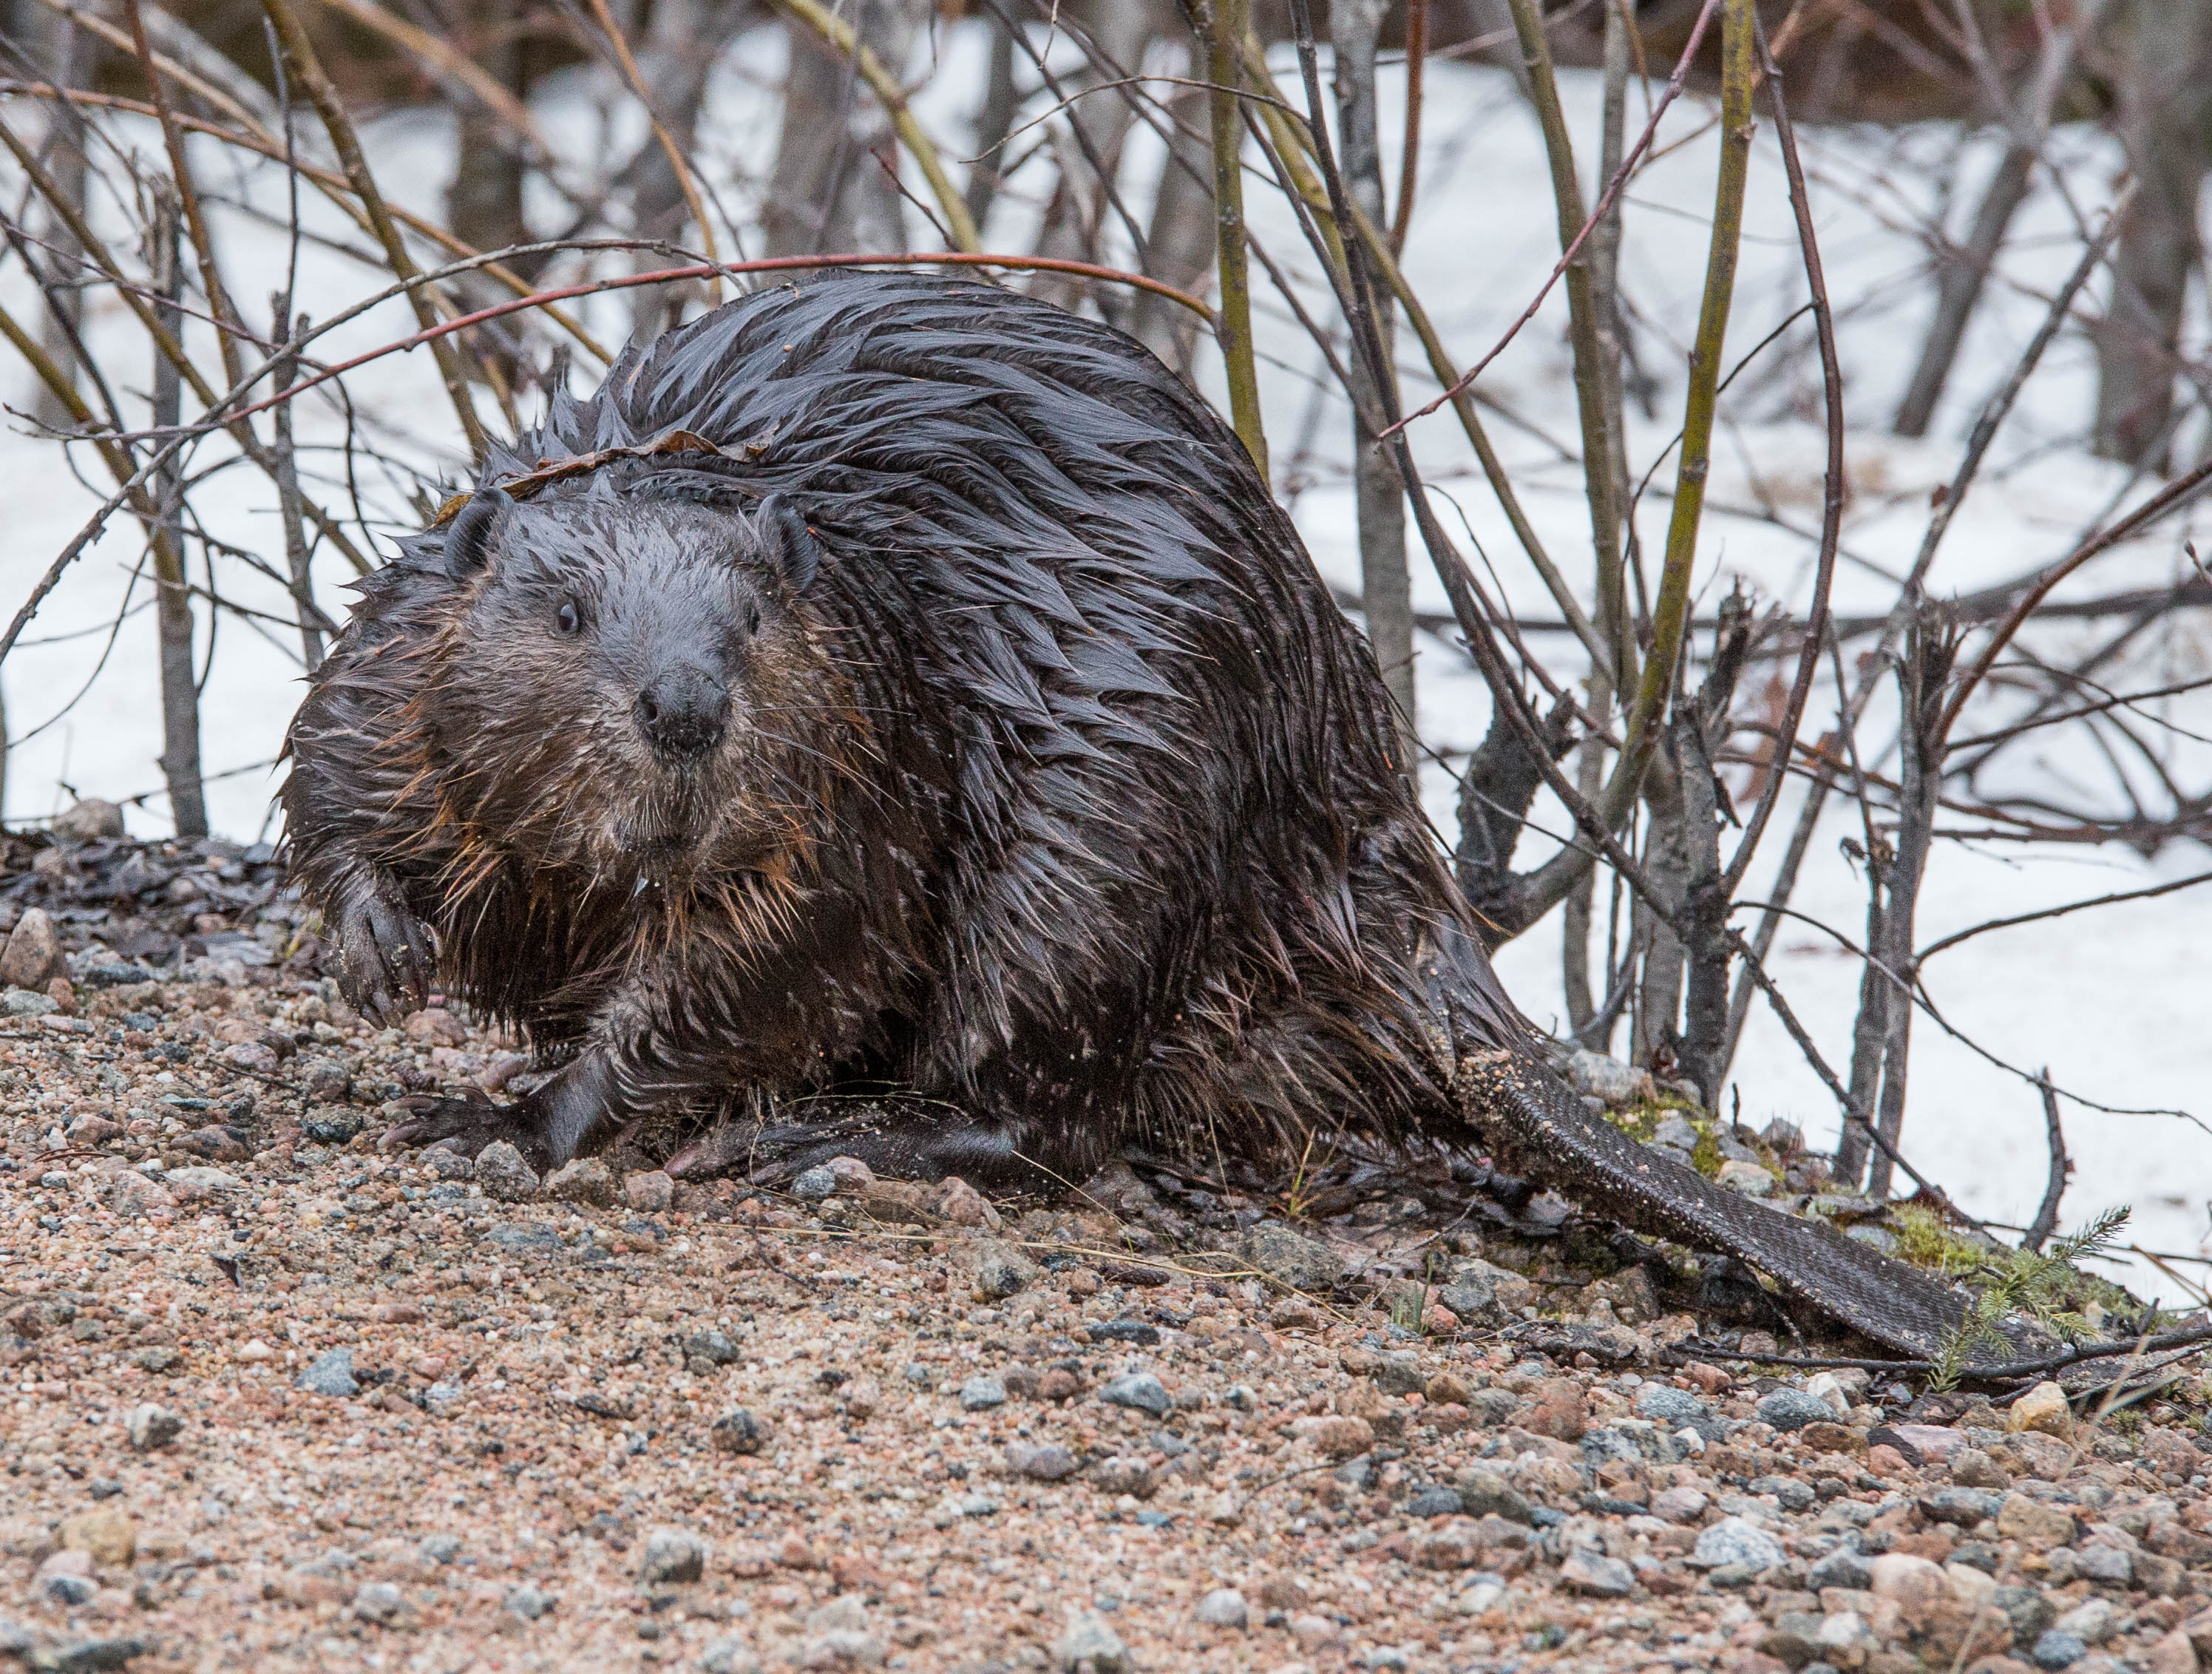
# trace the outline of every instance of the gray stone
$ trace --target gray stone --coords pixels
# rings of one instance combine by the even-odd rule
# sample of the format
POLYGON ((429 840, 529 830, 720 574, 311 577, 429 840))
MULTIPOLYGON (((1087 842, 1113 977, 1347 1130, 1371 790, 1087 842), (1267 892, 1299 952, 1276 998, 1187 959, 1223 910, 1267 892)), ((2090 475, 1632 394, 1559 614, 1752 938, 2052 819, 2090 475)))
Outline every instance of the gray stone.
POLYGON ((524 1202, 536 1196, 540 1187, 540 1179, 513 1144, 500 1140, 483 1148, 476 1156, 475 1178, 486 1196, 506 1202, 524 1202))
POLYGON ((154 1650, 153 1641, 135 1637, 121 1637, 112 1639, 73 1641, 30 1652, 27 1665, 40 1674, 108 1674, 125 1669, 136 1659, 149 1654, 154 1650))
POLYGON ((1811 1484, 1799 1477, 1783 1476, 1768 1476, 1753 1479, 1747 1485, 1752 1494, 1775 1498, 1784 1509, 1794 1513, 1803 1512, 1810 1507, 1817 1496, 1811 1484))
POLYGON ((89 1575, 68 1570, 41 1574, 38 1580, 38 1590, 47 1601, 68 1608, 80 1607, 92 1601, 99 1591, 97 1584, 89 1575))
POLYGON ((126 835, 123 809, 114 802, 98 798, 82 798, 51 820, 49 828, 53 836, 68 845, 105 840, 120 840, 126 835))
POLYGON ((1294 1290, 1322 1293, 1331 1290, 1343 1273, 1343 1262, 1328 1246, 1304 1237, 1279 1224, 1264 1222, 1247 1229, 1238 1242, 1238 1255, 1251 1266, 1294 1290))
POLYGON ((1125 1494, 1139 1500, 1149 1498, 1156 1487, 1153 1471, 1145 1459, 1139 1457, 1113 1456, 1098 1461, 1091 1468, 1091 1476, 1093 1485, 1102 1492, 1115 1497, 1125 1494))
POLYGON ((1534 1523, 1534 1509, 1529 1501, 1495 1470, 1478 1466, 1461 1470, 1455 1478, 1462 1508, 1468 1516, 1477 1518, 1492 1514, 1525 1525, 1534 1523))
POLYGON ((1931 1521, 1949 1524, 1963 1528, 1971 1528, 1985 1519, 1995 1517, 2002 1502, 2002 1495, 1985 1489, 1953 1486, 1921 1497, 1918 1503, 1922 1515, 1931 1521))
POLYGON ((398 1586, 389 1583, 371 1583, 358 1588, 352 1604, 352 1612, 357 1619, 377 1623, 387 1623, 400 1615, 406 1605, 404 1597, 398 1586))
POLYGON ((1377 1364, 1370 1374, 1373 1383, 1387 1394, 1401 1396, 1425 1391, 1430 1375, 1418 1355, 1410 1350, 1387 1351, 1377 1357, 1377 1364))
POLYGON ((1759 1402, 1756 1409, 1759 1419, 1778 1431, 1790 1433, 1813 1422, 1833 1422, 1837 1415, 1826 1401, 1801 1390, 1782 1389, 1769 1394, 1759 1402))
POLYGON ((535 1586, 525 1584, 508 1590, 504 1598, 504 1608, 520 1619, 534 1622, 542 1618, 552 1607, 552 1599, 535 1586))
POLYGON ((2069 1667, 2087 1653, 2087 1646, 2074 1635, 2053 1629, 2044 1633, 2035 1642, 2029 1654, 2038 1669, 2055 1671, 2069 1667))
POLYGON ((1816 1593, 1828 1587, 1863 1592, 1870 1587, 1872 1577, 1871 1559, 1864 1554, 1847 1548, 1839 1548, 1820 1559, 1810 1570, 1807 1581, 1808 1588, 1816 1593))
POLYGON ((1702 1530, 1688 1562, 1701 1568, 1716 1569, 1740 1566, 1757 1574, 1784 1563, 1785 1551, 1778 1537, 1741 1517, 1729 1517, 1702 1530))
POLYGON ((181 1202, 189 1202, 240 1190, 245 1183, 222 1169, 203 1166, 188 1166, 167 1170, 163 1173, 162 1184, 181 1202))
POLYGON ((2132 1580, 2134 1561, 2129 1552, 2115 1545, 2099 1543, 2082 1546, 2076 1551, 2075 1567, 2076 1574, 2093 1582, 2124 1586, 2132 1580))
POLYGON ((813 1167, 802 1172, 792 1180, 790 1189, 793 1196, 805 1202, 820 1202, 836 1195, 838 1184, 834 1172, 825 1165, 813 1167))
POLYGON ((326 1056, 320 1056, 307 1061, 301 1074, 302 1087, 308 1098, 320 1103, 331 1103, 345 1099, 352 1089, 352 1077, 347 1067, 340 1059, 326 1056))
POLYGON ((1677 1111, 1662 1117, 1656 1126, 1652 1143, 1656 1146, 1686 1154, 1694 1153, 1702 1138, 1694 1124, 1677 1111))
POLYGON ((1067 1674, 1121 1674, 1130 1666, 1127 1647, 1109 1622, 1096 1611, 1085 1610, 1070 1613, 1066 1629, 1054 1647, 1058 1666, 1067 1674))
POLYGON ((1406 1501, 1405 1513, 1410 1517, 1430 1518, 1461 1515, 1462 1511, 1462 1497, 1456 1489, 1439 1485, 1430 1485, 1419 1488, 1406 1501))
POLYGON ((2051 1623, 2051 1631, 2069 1635, 2088 1645, 2100 1644, 2113 1635, 2121 1626, 2121 1612, 2108 1598, 2090 1597, 2068 1610, 2051 1623))
POLYGON ((732 1637, 723 1637, 711 1641, 702 1654, 700 1664, 703 1674, 759 1674, 763 1665, 758 1657, 744 1641, 732 1637))
POLYGON ((0 983, 30 990, 45 989, 56 976, 64 974, 64 953, 51 916, 43 908, 33 907, 24 911, 0 954, 0 983))
POLYGON ((424 1407, 433 1416, 441 1416, 460 1403, 465 1398, 464 1386, 453 1381, 439 1381, 432 1384, 423 1392, 424 1407))
POLYGON ((2006 1616, 2015 1646, 2032 1646, 2053 1622, 2057 1614, 2056 1605, 2038 1589, 2022 1586, 1999 1586, 1990 1591, 1986 1602, 2006 1616))
POLYGON ((1005 1384, 999 1378, 987 1374, 977 1374, 964 1380, 959 1391, 960 1403, 964 1410, 982 1410, 1004 1405, 1008 1398, 1005 1384))
POLYGON ((570 1253, 553 1227, 532 1221, 495 1227, 485 1236, 484 1242, 518 1256, 533 1257, 562 1257, 570 1253))
POLYGON ((0 1010, 11 1018, 21 1018, 39 1016, 59 1011, 59 1005, 49 994, 10 987, 0 997, 0 1010))
POLYGON ((1248 1606, 1242 1594, 1231 1588, 1211 1591, 1200 1601, 1195 1612, 1197 1620, 1209 1626, 1240 1628, 1246 1627, 1249 1620, 1248 1606))
POLYGON ((1591 1550, 1578 1549, 1569 1555, 1559 1569, 1560 1582, 1573 1591, 1607 1598, 1625 1597, 1634 1589, 1635 1574, 1627 1563, 1591 1550))
POLYGON ((687 1362, 696 1360, 704 1361, 710 1367, 720 1367, 736 1363, 742 1356, 741 1348, 726 1334, 717 1329, 710 1329, 696 1334, 685 1341, 684 1348, 687 1362))
POLYGON ((360 1386, 354 1373, 352 1350, 345 1347, 330 1349, 319 1355, 300 1376, 296 1385, 311 1392, 337 1397, 350 1397, 358 1392, 360 1386))
POLYGON ((1164 1417, 1172 1409, 1173 1403, 1158 1377, 1149 1373, 1137 1373, 1119 1377, 1099 1388, 1098 1398, 1109 1403, 1146 1412, 1157 1418, 1164 1417))
POLYGON ((429 1536, 418 1544, 417 1554, 425 1561, 445 1565, 453 1563, 462 1549, 462 1543, 457 1537, 448 1534, 429 1536))
POLYGON ((155 1451, 172 1444, 182 1432, 183 1421, 179 1415, 161 1405, 148 1403, 133 1408, 125 1417, 126 1434, 132 1448, 142 1452, 155 1451))
POLYGON ((1004 1240, 986 1239, 968 1246, 965 1263, 976 1291, 988 1300, 999 1300, 1014 1295, 1038 1281, 1042 1270, 1018 1247, 1004 1240))
POLYGON ((1698 1396, 1668 1385, 1648 1381, 1638 1389, 1633 1407, 1638 1416, 1676 1429, 1711 1418, 1709 1405, 1698 1396))
MULTIPOLYGON (((330 1105, 311 1110, 302 1122, 302 1137, 313 1144, 330 1146, 345 1146, 361 1133, 366 1123, 359 1112, 339 1106, 330 1105)), ((465 1166, 469 1173, 473 1173, 473 1164, 453 1152, 434 1148, 423 1154, 434 1172, 439 1172, 439 1159, 447 1159, 465 1166)))
POLYGON ((618 1196, 619 1185, 611 1170, 602 1159, 593 1157, 573 1159, 545 1178, 543 1185, 547 1195, 555 1200, 601 1208, 611 1207, 618 1196))
POLYGON ((699 1536, 687 1530, 664 1528, 653 1530, 647 1538, 640 1567, 641 1580, 647 1586, 696 1582, 702 1577, 707 1555, 706 1544, 699 1536))
POLYGON ((1057 1444, 1026 1445, 1018 1443, 1008 1449, 1008 1467, 1019 1476, 1039 1481, 1055 1482, 1065 1478, 1079 1470, 1079 1463, 1069 1449, 1057 1444))
POLYGON ((1495 1325, 1504 1319, 1494 1282, 1477 1267, 1462 1269, 1437 1291, 1436 1300, 1456 1317, 1463 1326, 1495 1325))
POLYGON ((734 1454, 747 1455, 758 1453, 766 1437, 763 1427, 750 1410, 740 1408, 733 1409, 714 1421, 711 1432, 712 1444, 718 1451, 734 1454))

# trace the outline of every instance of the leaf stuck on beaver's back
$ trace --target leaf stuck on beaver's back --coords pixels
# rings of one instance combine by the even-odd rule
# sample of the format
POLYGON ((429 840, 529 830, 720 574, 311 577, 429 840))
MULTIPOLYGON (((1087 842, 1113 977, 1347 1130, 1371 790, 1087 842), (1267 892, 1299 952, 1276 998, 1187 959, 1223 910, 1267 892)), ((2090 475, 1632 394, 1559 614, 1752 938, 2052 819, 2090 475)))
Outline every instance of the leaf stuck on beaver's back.
POLYGON ((1082 1179, 1124 1147, 1295 1160, 1314 1133, 1352 1129, 1378 1144, 1487 1146, 1638 1226, 1739 1253, 1885 1341, 1923 1348, 1960 1313, 1952 1293, 1838 1236, 1717 1190, 1589 1117, 1544 1066, 1492 973, 1416 800, 1378 673, 1232 434, 1148 351, 1105 326, 974 281, 854 273, 748 296, 625 356, 589 399, 557 399, 546 424, 489 459, 471 500, 374 576, 294 724, 285 800, 294 872, 337 934, 347 995, 380 1017, 420 1001, 432 983, 522 1027, 559 1073, 512 1105, 450 1101, 396 1130, 398 1142, 514 1143, 542 1170, 641 1117, 688 1117, 708 1135, 671 1165, 779 1177, 840 1154, 884 1172, 1050 1190, 1082 1179))

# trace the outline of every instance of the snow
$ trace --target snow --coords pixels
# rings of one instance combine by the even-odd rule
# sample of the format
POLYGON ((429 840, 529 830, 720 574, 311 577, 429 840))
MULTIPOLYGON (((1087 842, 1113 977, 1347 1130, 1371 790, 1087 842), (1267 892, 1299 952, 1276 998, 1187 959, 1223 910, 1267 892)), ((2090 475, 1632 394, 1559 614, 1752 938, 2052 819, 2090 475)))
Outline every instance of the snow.
MULTIPOLYGON (((1802 136, 1846 374, 1850 503, 1835 603, 1845 613, 1887 611, 1974 414, 2035 328, 2114 184, 2116 157, 2094 131, 2062 129, 2051 150, 2063 192, 2045 181, 2022 212, 1926 442, 1886 435, 1931 301, 1918 227, 1933 212, 1961 225, 1996 150, 1988 138, 1938 125, 1888 132, 1827 129, 1802 136)), ((1974 1214, 2024 1223, 2042 1193, 2046 1148, 2033 1073, 2046 1066, 2061 1091, 2113 1106, 2187 1110, 2202 1105, 2197 949, 2212 939, 2212 892, 2199 889, 1983 934, 1937 958, 1926 981, 1946 1020, 2011 1070, 1917 1018, 1905 1152, 1974 1214)), ((50 598, 0 676, 12 738, 4 812, 14 821, 48 817, 79 794, 126 800, 134 831, 164 832, 156 675, 147 585, 101 660, 140 545, 118 522, 50 598)), ((1406 267, 1460 365, 1488 350, 1525 306, 1559 253, 1540 134, 1499 72, 1433 64, 1419 201, 1406 267)), ((1802 319, 1741 375, 1725 399, 1696 586, 1705 609, 1738 581, 1760 602, 1802 606, 1809 588, 1824 459, 1817 370, 1802 319)), ((2053 346, 1952 527, 1931 577, 1942 594, 2013 577, 2065 551, 2081 529, 2146 490, 2075 444, 2094 385, 2087 339, 2070 330, 2053 346)), ((1714 161, 1708 106, 1686 96, 1662 125, 1659 157, 1629 192, 1622 267, 1654 415, 1632 408, 1628 439, 1638 476, 1662 455, 1679 421, 1684 354, 1702 288, 1714 161)), ((344 416, 326 399, 301 404, 310 491, 392 532, 414 526, 416 483, 459 474, 457 425, 425 352, 379 360, 346 380, 361 430, 398 463, 344 473, 344 416)), ((1562 295, 1557 293, 1484 376, 1485 418, 1546 545, 1571 579, 1589 568, 1562 295)), ((2067 1138, 2077 1167, 2064 1221, 2130 1202, 2145 1248, 2207 1251, 2212 1132, 2192 1118, 2104 1113, 2067 1100, 2067 1138)), ((300 688, 296 636, 282 624, 223 619, 203 696, 204 754, 215 827, 244 839, 271 833, 272 761, 300 688)), ((1922 942, 1983 920, 2188 876, 2206 864, 2190 843, 2148 859, 2118 846, 1943 843, 1923 892, 1922 942)), ((1296 448, 1320 357, 1255 272, 1263 389, 1277 475, 1317 563, 1341 587, 1358 581, 1342 402, 1324 397, 1310 458, 1296 448)), ((18 422, 0 441, 9 539, 0 553, 0 601, 20 601, 110 485, 65 477, 61 450, 18 422)), ((709 186, 744 220, 774 152, 779 33, 745 35, 719 66, 701 151, 709 186)), ((1516 609, 1554 615, 1448 411, 1413 426, 1416 450, 1446 520, 1516 609)), ((259 320, 289 262, 282 180, 206 140, 193 151, 242 304, 259 320)), ((1729 365, 1802 305, 1805 289, 1778 156, 1764 127, 1755 149, 1729 365)), ((1832 1066, 1846 1070, 1860 967, 1814 922, 1790 922, 1772 971, 1832 1066)), ((1746 1120, 1785 1116, 1832 1142, 1835 1105, 1772 1014, 1756 1004, 1733 1075, 1746 1120)), ((580 180, 636 140, 636 117, 591 73, 573 72, 540 94, 536 110, 580 180)), ((441 213, 452 134, 434 113, 405 110, 366 125, 370 159, 387 194, 431 216, 441 213)), ((1419 669, 1424 739, 1450 759, 1478 741, 1489 721, 1486 693, 1455 650, 1425 637, 1419 669)), ((1794 905, 1855 942, 1863 934, 1864 884, 1840 848, 1859 816, 1840 796, 1823 818, 1794 905)), ((282 567, 273 492, 252 467, 229 462, 194 490, 193 506, 212 531, 282 567)), ((980 37, 957 25, 928 44, 940 67, 915 100, 921 121, 958 157, 981 63, 980 37)), ((2099 560, 2059 596, 2166 583, 2188 571, 2182 544, 2210 514, 2201 510, 2099 560)), ((1540 1023, 1562 1016, 1556 916, 1500 953, 1506 984, 1540 1023)), ((299 305, 323 319, 380 286, 381 276, 312 240, 297 252, 299 305)), ((2203 614, 2172 618, 2132 649, 2124 678, 2145 685, 2201 672, 2208 652, 2203 614)), ((94 293, 92 321, 132 423, 143 417, 142 338, 112 295, 94 293)), ((2059 740, 2010 766, 2004 786, 2110 784, 2109 769, 2059 740)), ((1315 265, 1272 191, 1251 192, 1254 227, 1322 310, 1315 265)), ((991 248, 1029 248, 1042 164, 1015 179, 985 234, 991 248)), ((407 333, 413 318, 396 300, 340 328, 315 351, 333 360, 407 333)), ((228 559, 216 571, 225 596, 282 619, 283 590, 228 559)), ((1662 542, 1674 472, 1669 456, 1641 499, 1638 525, 1648 551, 1662 542)), ((1594 143, 1598 93, 1592 77, 1569 72, 1563 87, 1572 131, 1594 143)), ((627 334, 630 301, 615 295, 579 307, 603 342, 627 334)), ((1432 763, 1423 788, 1440 831, 1454 829, 1450 773, 1432 763)), ((317 595, 336 612, 349 569, 327 549, 317 554, 317 595)), ((1409 332, 1397 351, 1414 403, 1435 393, 1409 332)), ((16 267, 0 276, 0 301, 32 320, 36 301, 16 267)), ((308 229, 357 244, 352 226, 311 196, 308 229)), ((1134 180, 1154 176, 1159 143, 1140 128, 1127 151, 1134 180)), ((1754 875, 1779 860, 1795 797, 1779 808, 1754 875)), ((1571 640, 1536 639, 1561 679, 1579 676, 1571 640)), ((1416 554, 1416 606, 1443 612, 1443 591, 1416 554)), ((154 163, 159 134, 125 120, 111 130, 154 163)), ((1870 712, 1862 740, 1875 749, 1894 725, 1886 697, 1870 712)), ((2172 739, 2185 783, 2203 778, 2203 750, 2172 739)), ((1829 723, 1836 695, 1824 680, 1807 718, 1808 735, 1829 723)), ((2150 706, 2179 726, 2204 720, 2195 698, 2150 706)), ((1395 128, 1400 78, 1385 72, 1382 123, 1395 128)), ((2180 1300, 2174 1281, 2139 1268, 2141 1288, 2180 1300)), ((1564 812, 1540 800, 1536 831, 1565 830, 1564 812)), ((1277 58, 1286 99, 1303 104, 1292 60, 1277 58)), ((120 240, 124 219, 104 204, 94 218, 120 240)), ((1218 368, 1202 353, 1200 379, 1218 399, 1218 368)), ((1549 849, 1532 834, 1522 864, 1549 849)))

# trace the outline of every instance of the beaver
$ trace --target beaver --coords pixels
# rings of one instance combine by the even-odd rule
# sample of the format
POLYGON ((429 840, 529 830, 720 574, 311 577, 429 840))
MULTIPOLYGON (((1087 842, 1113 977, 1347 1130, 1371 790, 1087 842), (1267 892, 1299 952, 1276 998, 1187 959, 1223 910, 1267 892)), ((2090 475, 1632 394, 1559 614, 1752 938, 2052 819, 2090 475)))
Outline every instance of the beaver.
POLYGON ((514 1145, 542 1171, 644 1117, 689 1116, 716 1135, 675 1166, 732 1157, 768 1178, 848 1154, 889 1174, 963 1177, 1007 1190, 1063 1190, 1125 1149, 1280 1162, 1335 1131, 1382 1147, 1477 1149, 1644 1230, 1743 1256, 1793 1292, 1887 1342, 1925 1354, 1958 1327, 1957 1294, 1852 1240, 1717 1188, 1594 1117, 1547 1068, 1536 1032, 1502 992, 1417 799, 1378 670, 1232 432, 1147 350, 1109 327, 978 280, 851 272, 752 294, 624 354, 591 397, 556 396, 544 425, 491 452, 466 502, 372 575, 290 728, 283 799, 291 873, 334 934, 345 995, 383 1020, 424 1001, 431 984, 520 1028, 556 1074, 512 1104, 440 1100, 386 1135, 395 1144, 514 1145))

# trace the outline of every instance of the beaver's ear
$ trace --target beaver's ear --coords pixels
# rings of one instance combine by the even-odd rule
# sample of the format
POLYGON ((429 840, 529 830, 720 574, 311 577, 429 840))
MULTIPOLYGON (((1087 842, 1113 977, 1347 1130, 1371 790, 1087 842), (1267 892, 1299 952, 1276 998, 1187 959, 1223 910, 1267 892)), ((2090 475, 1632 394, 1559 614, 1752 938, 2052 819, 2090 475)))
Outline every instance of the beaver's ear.
POLYGON ((466 580, 483 569, 489 561, 490 544, 502 519, 516 502, 504 490, 491 486, 474 492, 445 532, 444 560, 447 573, 456 580, 466 580))
POLYGON ((782 494, 771 494, 762 503, 757 524, 769 557, 781 568, 794 590, 803 592, 810 585, 821 565, 821 548, 798 506, 782 494))

